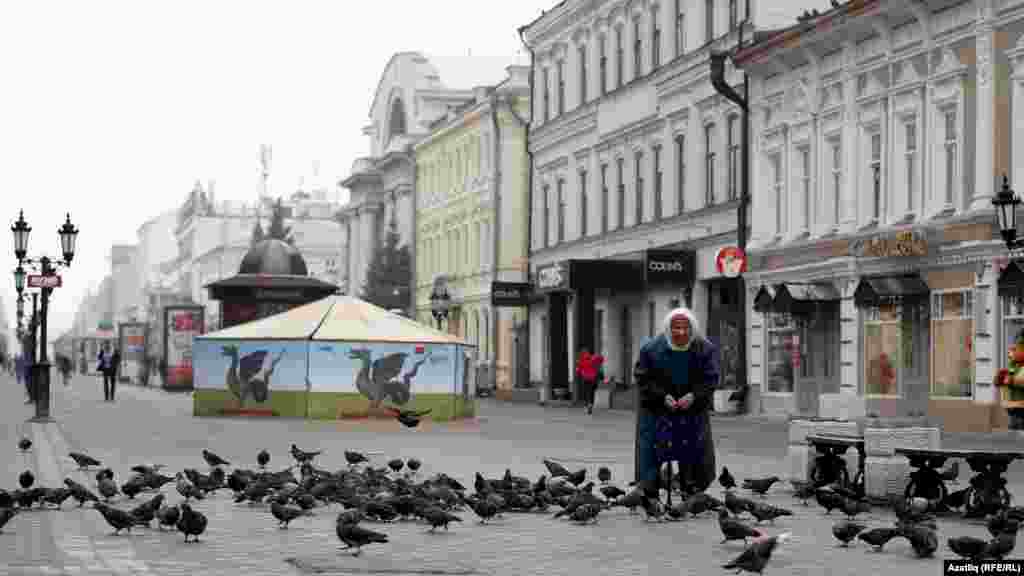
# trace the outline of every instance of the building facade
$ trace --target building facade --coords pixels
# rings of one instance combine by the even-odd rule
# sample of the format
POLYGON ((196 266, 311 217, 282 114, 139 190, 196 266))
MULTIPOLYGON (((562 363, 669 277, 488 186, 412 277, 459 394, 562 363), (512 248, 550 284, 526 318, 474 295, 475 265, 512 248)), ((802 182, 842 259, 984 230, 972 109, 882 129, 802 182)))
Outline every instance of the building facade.
MULTIPOLYGON (((370 156, 354 160, 350 176, 339 183, 349 190, 349 201, 339 216, 342 228, 342 260, 345 264, 341 286, 345 292, 358 296, 365 282, 367 270, 377 248, 383 244, 391 220, 397 224, 401 245, 409 245, 412 256, 416 258, 415 233, 415 203, 414 198, 416 167, 412 149, 415 142, 429 133, 431 123, 473 100, 473 90, 448 88, 442 82, 437 68, 422 54, 414 52, 401 52, 392 56, 381 77, 370 108, 370 123, 362 131, 370 140, 370 156)), ((413 294, 416 280, 412 279, 410 287, 413 294)))
POLYGON ((846 417, 917 417, 940 422, 948 430, 988 430, 1005 418, 992 379, 1006 361, 1006 351, 1023 324, 1020 296, 1000 297, 997 280, 1010 255, 998 235, 991 201, 1007 173, 1016 188, 1024 185, 1019 167, 1024 165, 1024 65, 1024 2, 1018 0, 961 2, 864 0, 846 3, 740 51, 736 62, 751 75, 752 125, 753 222, 748 286, 757 292, 757 309, 752 327, 749 372, 764 412, 846 417))
POLYGON ((528 166, 526 144, 529 109, 529 67, 508 66, 508 79, 496 86, 475 89, 475 98, 431 124, 431 131, 415 144, 416 178, 416 317, 422 323, 433 324, 430 298, 440 281, 452 300, 448 315, 448 330, 476 345, 478 365, 493 368, 494 386, 499 392, 512 389, 515 334, 526 329, 526 306, 493 306, 491 291, 494 282, 527 282, 528 166))
MULTIPOLYGON (((607 377, 630 386, 633 363, 642 343, 661 331, 661 320, 670 309, 685 303, 693 307, 708 336, 722 348, 724 387, 736 386, 737 332, 744 329, 739 312, 752 300, 740 293, 738 280, 723 276, 716 264, 718 255, 735 247, 740 167, 740 110, 717 93, 710 83, 710 51, 730 49, 759 22, 757 2, 684 0, 660 2, 566 0, 520 30, 533 60, 533 106, 530 146, 533 155, 530 270, 538 300, 530 309, 530 378, 548 387, 569 388, 576 351, 585 348, 605 354, 607 377)), ((733 86, 742 82, 742 76, 730 68, 726 78, 733 86)))
POLYGON ((115 327, 119 324, 125 322, 133 322, 140 319, 141 298, 142 294, 138 284, 137 245, 113 245, 110 253, 113 320, 115 327))

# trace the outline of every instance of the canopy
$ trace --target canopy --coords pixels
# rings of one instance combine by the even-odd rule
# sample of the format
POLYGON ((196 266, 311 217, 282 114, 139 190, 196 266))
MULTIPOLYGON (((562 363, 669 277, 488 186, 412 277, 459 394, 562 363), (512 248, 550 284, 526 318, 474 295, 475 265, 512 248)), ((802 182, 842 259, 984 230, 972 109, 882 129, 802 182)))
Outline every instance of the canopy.
POLYGON ((455 336, 435 329, 357 298, 345 295, 332 295, 327 297, 273 316, 195 337, 199 340, 296 340, 374 342, 472 345, 455 336))
POLYGON ((904 274, 902 275, 863 277, 857 287, 854 294, 855 304, 860 307, 877 305, 881 301, 886 299, 920 297, 929 294, 930 288, 919 274, 904 274))

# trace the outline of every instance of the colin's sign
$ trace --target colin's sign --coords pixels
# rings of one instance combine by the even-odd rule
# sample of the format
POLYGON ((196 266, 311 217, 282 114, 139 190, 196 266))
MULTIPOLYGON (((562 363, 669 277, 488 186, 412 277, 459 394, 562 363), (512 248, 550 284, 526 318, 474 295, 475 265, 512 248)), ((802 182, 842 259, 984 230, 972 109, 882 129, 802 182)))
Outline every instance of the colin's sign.
POLYGON ((532 292, 532 286, 528 283, 507 282, 493 281, 491 288, 491 301, 493 306, 506 306, 510 307, 523 306, 527 306, 532 292))
POLYGON ((692 285, 695 273, 694 263, 695 259, 693 251, 655 250, 650 250, 645 253, 645 279, 647 284, 659 284, 692 285))

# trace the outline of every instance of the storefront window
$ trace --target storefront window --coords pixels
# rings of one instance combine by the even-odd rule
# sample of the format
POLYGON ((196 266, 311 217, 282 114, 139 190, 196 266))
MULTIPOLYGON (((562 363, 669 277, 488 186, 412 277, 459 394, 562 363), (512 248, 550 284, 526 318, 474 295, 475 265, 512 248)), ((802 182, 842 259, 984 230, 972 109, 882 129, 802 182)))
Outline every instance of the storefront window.
POLYGON ((794 366, 800 364, 799 350, 800 340, 796 324, 792 316, 787 314, 769 313, 766 317, 767 330, 768 334, 767 347, 766 378, 766 391, 776 393, 792 393, 794 388, 794 366))
POLYGON ((1014 345, 1019 333, 1024 330, 1024 294, 1012 296, 1005 296, 1001 297, 1002 305, 1003 339, 1004 345, 1002 349, 996 350, 996 354, 999 356, 1000 367, 1007 367, 1007 355, 1010 348, 1014 345))
POLYGON ((900 360, 903 356, 901 342, 901 322, 900 305, 896 303, 884 303, 877 306, 865 308, 863 312, 865 333, 864 343, 865 363, 865 395, 898 395, 898 382, 897 373, 900 360))
POLYGON ((959 397, 971 397, 974 378, 974 365, 972 301, 973 293, 969 290, 936 293, 932 294, 932 328, 933 338, 932 361, 932 396, 959 397))

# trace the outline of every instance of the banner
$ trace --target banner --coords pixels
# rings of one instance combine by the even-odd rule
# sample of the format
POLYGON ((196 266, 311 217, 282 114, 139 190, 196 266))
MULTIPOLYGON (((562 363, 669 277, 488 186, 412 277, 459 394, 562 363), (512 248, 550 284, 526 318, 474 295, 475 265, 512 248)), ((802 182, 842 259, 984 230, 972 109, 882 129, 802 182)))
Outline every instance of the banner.
POLYGON ((164 346, 166 366, 166 373, 164 377, 164 388, 171 389, 193 389, 193 338, 204 333, 204 308, 200 306, 169 306, 164 309, 164 346))

